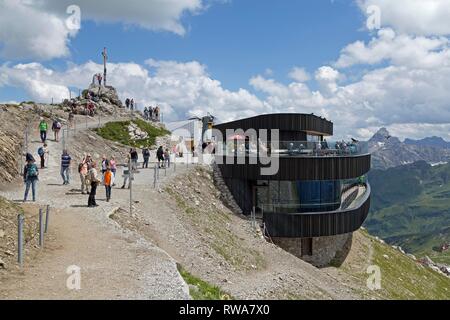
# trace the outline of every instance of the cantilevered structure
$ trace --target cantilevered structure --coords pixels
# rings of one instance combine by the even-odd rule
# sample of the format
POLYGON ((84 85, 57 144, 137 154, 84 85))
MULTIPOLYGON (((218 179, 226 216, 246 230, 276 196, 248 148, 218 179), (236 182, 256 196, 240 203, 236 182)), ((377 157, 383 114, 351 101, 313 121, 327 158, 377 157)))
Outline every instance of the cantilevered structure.
POLYGON ((333 135, 333 123, 323 118, 310 114, 269 114, 218 125, 214 127, 221 132, 225 140, 216 159, 223 178, 240 208, 247 215, 255 213, 262 221, 266 235, 283 248, 318 266, 322 266, 345 257, 346 250, 351 246, 352 233, 360 228, 367 217, 370 205, 370 187, 365 176, 370 169, 371 157, 366 144, 355 140, 349 141, 331 141, 327 138, 333 135), (267 167, 268 159, 279 161, 279 168, 275 174, 263 175, 261 169, 267 167), (279 132, 279 141, 272 141, 271 134, 274 129, 279 132), (267 159, 251 159, 260 155, 261 150, 267 152, 267 159), (249 138, 244 132, 255 131, 258 137, 249 138), (265 129, 269 131, 267 135, 261 136, 260 132, 265 129), (231 130, 238 130, 234 134, 230 136, 231 130), (238 157, 246 159, 238 161, 238 157))

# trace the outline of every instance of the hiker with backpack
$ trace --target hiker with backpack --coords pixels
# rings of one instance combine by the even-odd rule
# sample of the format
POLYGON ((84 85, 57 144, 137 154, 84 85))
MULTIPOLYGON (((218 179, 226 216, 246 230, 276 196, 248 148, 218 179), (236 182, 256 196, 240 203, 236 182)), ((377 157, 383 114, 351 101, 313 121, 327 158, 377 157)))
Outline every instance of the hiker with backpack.
POLYGON ((27 164, 25 165, 23 177, 25 185, 26 185, 24 197, 24 202, 26 202, 29 194, 30 188, 32 189, 32 194, 33 202, 37 201, 36 200, 36 185, 38 180, 39 172, 36 164, 35 163, 34 159, 28 159, 27 164))
POLYGON ((49 154, 48 147, 48 146, 45 142, 44 145, 39 148, 38 150, 38 154, 40 158, 41 169, 44 169, 45 167, 46 160, 47 156, 49 154))
POLYGON ((39 126, 40 136, 42 143, 45 143, 47 139, 48 124, 47 123, 44 119, 41 116, 39 126))
POLYGON ((95 162, 92 162, 92 167, 89 171, 89 179, 91 182, 91 190, 89 196, 88 203, 88 207, 91 208, 96 207, 98 206, 95 198, 98 185, 101 181, 98 178, 98 173, 96 169, 97 166, 95 162))
POLYGON ((70 172, 71 158, 67 151, 68 150, 64 150, 62 155, 61 158, 61 176, 63 179, 63 185, 69 185, 70 181, 70 172))
POLYGON ((130 100, 128 97, 125 101, 126 109, 129 109, 130 107, 130 100))
POLYGON ((59 133, 62 127, 61 123, 56 119, 53 122, 52 126, 52 130, 54 133, 54 140, 55 142, 59 142, 59 133))
POLYGON ((144 168, 148 169, 149 164, 149 160, 151 155, 149 148, 144 148, 142 152, 144 161, 143 164, 142 168, 144 169, 144 168))

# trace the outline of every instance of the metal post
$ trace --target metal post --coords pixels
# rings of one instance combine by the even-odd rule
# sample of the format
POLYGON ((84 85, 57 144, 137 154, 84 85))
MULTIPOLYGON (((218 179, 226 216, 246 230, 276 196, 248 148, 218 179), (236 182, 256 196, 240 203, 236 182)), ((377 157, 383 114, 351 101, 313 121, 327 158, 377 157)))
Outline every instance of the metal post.
POLYGON ((165 177, 167 177, 167 168, 166 167, 164 168, 165 172, 165 177))
POLYGON ((24 216, 22 213, 18 215, 18 262, 21 269, 23 266, 23 247, 24 243, 23 238, 23 230, 24 216))
POLYGON ((44 225, 43 214, 43 210, 41 209, 39 209, 39 245, 42 249, 44 245, 44 225))
POLYGON ((46 210, 45 228, 44 234, 45 233, 49 232, 48 231, 49 220, 50 212, 50 207, 51 206, 47 205, 46 210))
POLYGON ((63 145, 63 150, 67 149, 66 148, 65 145, 66 147, 66 142, 65 133, 66 129, 63 129, 63 135, 62 139, 63 145))
POLYGON ((154 171, 154 188, 156 188, 157 173, 156 171, 157 169, 157 164, 155 164, 154 171))
POLYGON ((133 183, 133 174, 132 161, 130 156, 129 165, 129 180, 130 198, 130 215, 132 215, 133 211, 133 207, 132 209, 133 203, 132 189, 133 183))
POLYGON ((157 173, 157 179, 159 183, 160 175, 160 168, 158 164, 157 173))

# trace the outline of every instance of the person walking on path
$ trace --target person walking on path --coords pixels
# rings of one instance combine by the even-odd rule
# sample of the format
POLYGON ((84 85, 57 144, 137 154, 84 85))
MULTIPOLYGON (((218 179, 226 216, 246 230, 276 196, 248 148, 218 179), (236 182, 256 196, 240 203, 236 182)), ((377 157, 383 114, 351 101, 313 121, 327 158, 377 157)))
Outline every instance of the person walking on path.
POLYGON ((62 127, 61 123, 56 119, 53 122, 52 126, 52 130, 54 133, 54 140, 55 142, 59 142, 59 133, 62 127))
POLYGON ((133 171, 137 170, 138 162, 138 153, 135 148, 131 148, 133 149, 130 149, 130 156, 132 164, 132 169, 133 171))
POLYGON ((126 159, 126 163, 123 167, 123 172, 124 180, 123 185, 121 188, 121 189, 125 189, 127 182, 129 182, 128 184, 128 190, 130 187, 130 183, 132 183, 128 181, 130 180, 130 155, 127 155, 126 159))
POLYGON ((109 164, 112 174, 112 186, 114 187, 116 185, 115 182, 117 170, 117 164, 115 158, 116 157, 111 157, 111 161, 110 159, 109 164))
POLYGON ((97 207, 96 199, 95 198, 98 185, 101 181, 98 178, 98 173, 96 169, 96 165, 97 166, 95 162, 92 162, 92 167, 89 172, 89 179, 91 182, 91 190, 89 196, 88 203, 88 207, 90 208, 97 207))
POLYGON ((112 185, 113 175, 109 166, 108 165, 107 170, 104 174, 104 183, 106 191, 106 201, 109 202, 111 198, 112 185))
POLYGON ((165 164, 167 168, 170 168, 170 163, 171 165, 170 158, 170 152, 168 148, 167 147, 164 153, 164 156, 165 164))
POLYGON ((126 109, 128 110, 130 107, 130 100, 128 97, 125 101, 126 109))
POLYGON ((132 112, 134 109, 135 101, 134 103, 134 98, 132 98, 130 102, 130 108, 132 112))
POLYGON ((48 124, 47 123, 44 119, 41 116, 39 126, 40 136, 42 143, 45 143, 47 139, 48 124))
POLYGON ((160 146, 157 151, 157 155, 158 165, 159 168, 163 168, 164 166, 164 151, 162 146, 160 146), (162 167, 161 165, 162 162, 162 167))
POLYGON ((107 170, 107 169, 109 165, 109 161, 105 155, 102 158, 102 167, 101 169, 102 171, 103 176, 107 170))
POLYGON ((71 158, 67 151, 68 150, 64 150, 62 155, 61 158, 61 176, 63 180, 63 185, 69 185, 70 181, 70 172, 71 158))
POLYGON ((38 154, 40 158, 41 169, 44 169, 45 167, 46 161, 49 154, 48 147, 48 146, 45 142, 44 145, 39 148, 38 150, 38 154))
POLYGON ((81 193, 84 194, 89 194, 89 185, 87 175, 88 177, 88 165, 87 161, 88 159, 87 155, 85 155, 82 161, 79 165, 78 170, 80 175, 81 189, 81 193))
POLYGON ((29 159, 24 169, 24 173, 23 177, 25 185, 26 185, 24 197, 24 202, 26 202, 28 197, 29 192, 31 187, 32 191, 32 195, 33 201, 34 203, 36 200, 36 185, 38 180, 39 172, 36 164, 35 163, 34 159, 29 159))
POLYGON ((142 168, 144 169, 144 168, 148 169, 149 164, 149 160, 151 155, 150 151, 148 147, 144 148, 142 152, 144 161, 143 164, 142 168))

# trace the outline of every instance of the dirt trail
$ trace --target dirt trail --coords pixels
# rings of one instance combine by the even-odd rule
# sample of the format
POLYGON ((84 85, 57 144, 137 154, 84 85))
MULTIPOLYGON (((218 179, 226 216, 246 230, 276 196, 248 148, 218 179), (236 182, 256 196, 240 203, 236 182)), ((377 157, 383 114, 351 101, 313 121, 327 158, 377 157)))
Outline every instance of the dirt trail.
MULTIPOLYGON (((128 207, 128 190, 113 190, 113 200, 109 203, 104 202, 104 188, 99 185, 97 198, 100 206, 94 209, 87 209, 87 196, 78 193, 79 181, 75 162, 72 169, 71 186, 62 186, 59 161, 63 144, 49 141, 49 154, 48 169, 41 170, 37 193, 37 203, 41 205, 50 205, 52 209, 50 221, 50 236, 45 248, 31 264, 25 266, 23 272, 11 272, 7 278, 2 280, 0 298, 18 299, 188 299, 189 295, 187 286, 178 273, 175 261, 166 253, 156 246, 133 234, 123 230, 108 216, 120 207, 128 207), (69 290, 65 284, 69 276, 66 272, 69 266, 78 266, 81 270, 81 290, 69 290)), ((17 201, 23 199, 23 186, 17 186, 8 191, 1 191, 0 195, 10 200, 17 201)), ((151 170, 146 170, 137 176, 136 186, 149 183, 153 174, 151 170)), ((30 149, 35 153, 40 145, 37 132, 34 132, 30 149)), ((94 127, 98 123, 90 123, 89 127, 94 127)), ((78 134, 87 128, 81 128, 78 134)))

